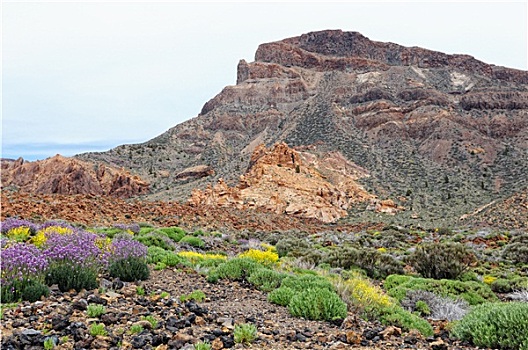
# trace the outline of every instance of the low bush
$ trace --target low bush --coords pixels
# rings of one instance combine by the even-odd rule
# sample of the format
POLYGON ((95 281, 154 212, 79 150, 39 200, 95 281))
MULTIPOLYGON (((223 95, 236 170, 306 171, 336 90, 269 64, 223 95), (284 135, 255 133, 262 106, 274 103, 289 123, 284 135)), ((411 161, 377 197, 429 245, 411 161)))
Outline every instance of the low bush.
POLYGON ((205 243, 201 238, 193 236, 188 235, 181 238, 179 242, 183 244, 187 244, 193 247, 199 248, 203 248, 205 245, 205 243))
POLYGON ((188 260, 171 251, 168 251, 162 248, 156 246, 148 247, 147 262, 148 263, 156 264, 161 263, 167 266, 173 267, 181 264, 185 265, 188 264, 188 260))
POLYGON ((206 299, 205 298, 206 296, 204 292, 200 290, 195 290, 189 294, 180 296, 180 301, 182 302, 186 302, 192 300, 199 302, 201 302, 206 299))
POLYGON ((528 350, 528 303, 516 302, 508 303, 488 303, 474 307, 462 320, 455 324, 452 330, 452 335, 460 339, 470 342, 479 347, 503 349, 515 349, 528 350))
POLYGON ((65 292, 73 289, 79 291, 83 289, 90 290, 98 287, 97 277, 99 271, 95 269, 85 268, 81 266, 76 266, 66 263, 56 263, 49 267, 45 280, 47 285, 57 284, 61 292, 65 292))
POLYGON ((334 267, 340 267, 345 269, 349 269, 353 267, 358 267, 364 270, 370 278, 384 278, 389 275, 403 273, 403 267, 402 263, 390 255, 378 250, 370 248, 357 249, 352 247, 348 247, 338 247, 330 251, 322 260, 323 263, 327 263, 334 267))
POLYGON ((279 287, 282 281, 287 275, 276 271, 265 268, 260 268, 251 273, 247 280, 261 291, 269 292, 279 287))
POLYGON ((305 241, 307 240, 290 237, 286 237, 280 239, 275 246, 277 252, 279 257, 283 257, 287 255, 291 251, 301 249, 305 249, 310 248, 309 243, 305 241))
POLYGON ((287 306, 290 302, 293 296, 296 292, 296 291, 291 288, 287 287, 281 287, 271 291, 268 295, 268 300, 269 302, 283 306, 287 306))
POLYGON ((95 337, 96 336, 105 336, 109 334, 105 328, 105 325, 102 323, 96 324, 98 323, 95 323, 91 325, 89 330, 90 334, 91 335, 95 337))
POLYGON ((254 341, 257 337, 257 329, 255 325, 247 323, 243 324, 237 324, 234 329, 233 334, 234 339, 235 343, 243 343, 248 344, 254 341))
POLYGON ((502 255, 503 259, 509 260, 516 264, 528 264, 528 234, 522 234, 524 235, 517 236, 511 239, 511 241, 504 248, 502 255))
POLYGON ((433 331, 432 326, 425 320, 418 316, 410 312, 405 310, 398 305, 391 305, 393 306, 383 307, 372 311, 376 314, 379 321, 386 325, 391 325, 396 326, 408 331, 414 329, 419 331, 422 335, 427 336, 433 336, 433 331))
POLYGON ((324 277, 306 274, 306 275, 297 276, 291 275, 286 277, 282 280, 281 287, 286 287, 290 288, 295 291, 303 291, 309 289, 326 289, 333 292, 336 290, 330 281, 324 277))
POLYGON ((174 250, 174 243, 166 234, 159 232, 154 231, 147 234, 134 237, 134 239, 148 247, 157 247, 161 248, 165 250, 174 250))
POLYGON ((147 264, 145 258, 133 257, 128 257, 128 258, 115 261, 111 263, 108 270, 111 277, 115 277, 125 282, 133 282, 142 280, 146 280, 150 276, 150 272, 147 264))
POLYGON ((278 262, 279 258, 278 254, 270 250, 263 251, 256 249, 250 249, 238 255, 241 258, 247 258, 255 261, 263 265, 268 266, 273 266, 278 262))
POLYGON ((453 321, 461 319, 469 310, 469 305, 467 301, 460 299, 455 300, 449 297, 441 297, 431 292, 420 290, 410 290, 401 302, 402 307, 411 312, 417 312, 421 315, 434 320, 444 320, 453 321))
POLYGON ((288 305, 289 312, 294 316, 312 320, 323 320, 330 321, 338 319, 344 319, 347 314, 347 306, 339 297, 336 293, 325 288, 309 288, 299 292, 295 293, 292 297, 288 305))
POLYGON ((263 267, 264 266, 251 259, 245 258, 233 258, 219 265, 209 273, 208 280, 212 283, 214 278, 218 279, 241 280, 247 279, 253 271, 263 267))
POLYGON ((476 261, 474 254, 464 245, 460 243, 447 242, 445 243, 427 243, 418 245, 415 251, 408 257, 408 263, 421 275, 426 278, 441 279, 456 279, 469 269, 470 265, 476 261))
POLYGON ((167 228, 162 228, 158 230, 162 232, 175 242, 180 242, 181 239, 185 236, 186 236, 186 233, 182 228, 178 227, 165 227, 167 228))
POLYGON ((440 280, 421 278, 416 278, 411 276, 391 275, 386 278, 384 286, 388 294, 401 302, 406 297, 408 292, 414 290, 419 290, 428 291, 444 297, 449 297, 455 300, 461 298, 465 300, 471 305, 475 305, 492 301, 498 301, 498 299, 489 286, 483 283, 471 281, 465 282, 445 279, 440 280))
POLYGON ((106 311, 104 306, 99 304, 91 304, 87 306, 87 316, 91 318, 96 318, 104 314, 106 311))

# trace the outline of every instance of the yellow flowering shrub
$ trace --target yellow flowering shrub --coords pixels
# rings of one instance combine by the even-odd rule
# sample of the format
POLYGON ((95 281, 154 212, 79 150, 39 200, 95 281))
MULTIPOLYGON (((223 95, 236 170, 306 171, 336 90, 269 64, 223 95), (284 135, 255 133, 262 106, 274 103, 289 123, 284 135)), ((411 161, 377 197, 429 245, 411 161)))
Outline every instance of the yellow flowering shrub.
POLYGON ((249 250, 245 252, 238 255, 239 257, 244 258, 248 258, 267 266, 276 264, 279 260, 279 257, 277 253, 270 250, 264 251, 259 250, 255 249, 249 249, 249 250))
POLYGON ((196 252, 190 251, 183 251, 178 253, 178 255, 189 260, 192 264, 196 264, 202 262, 206 260, 226 260, 227 258, 226 256, 218 254, 210 254, 208 253, 204 254, 196 252))
POLYGON ((381 248, 377 248, 377 251, 381 253, 386 253, 387 251, 387 249, 383 247, 379 247, 381 248))
POLYGON ((112 240, 108 237, 104 237, 106 238, 98 238, 95 240, 95 244, 103 251, 111 251, 112 249, 112 240))
POLYGON ((19 227, 13 228, 8 231, 7 230, 6 236, 11 239, 13 239, 17 241, 25 241, 29 238, 30 234, 30 227, 21 226, 19 227))
POLYGON ((490 285, 498 278, 490 275, 485 275, 483 278, 483 282, 486 284, 490 285))
POLYGON ((54 232, 54 233, 65 234, 69 234, 73 233, 73 230, 70 228, 58 226, 49 226, 39 231, 39 233, 42 232, 45 234, 48 234, 54 232))
POLYGON ((340 277, 331 278, 339 293, 343 299, 352 304, 363 309, 371 308, 378 309, 394 305, 393 300, 379 287, 374 285, 366 278, 358 274, 354 274, 350 278, 345 280, 340 277))
POLYGON ((276 253, 277 251, 275 247, 276 246, 271 245, 267 243, 262 242, 261 245, 265 250, 266 248, 266 251, 272 251, 270 252, 276 253))
POLYGON ((31 238, 30 242, 39 248, 41 248, 45 242, 46 242, 47 238, 46 234, 42 231, 39 231, 35 236, 31 238))
POLYGON ((38 231, 35 236, 33 236, 30 240, 31 243, 40 248, 46 242, 47 238, 47 237, 50 233, 69 234, 73 233, 73 230, 70 228, 58 226, 50 226, 38 231))

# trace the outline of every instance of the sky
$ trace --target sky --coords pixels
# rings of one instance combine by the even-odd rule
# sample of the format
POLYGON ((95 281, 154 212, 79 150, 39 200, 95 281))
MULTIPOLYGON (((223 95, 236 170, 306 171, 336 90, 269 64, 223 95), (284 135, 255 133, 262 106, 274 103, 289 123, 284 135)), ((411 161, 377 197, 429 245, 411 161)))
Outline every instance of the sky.
POLYGON ((442 52, 468 54, 487 63, 527 70, 527 25, 528 7, 526 1, 508 2, 396 2, 250 2, 104 2, 90 1, 84 2, 2 1, 2 158, 44 159, 58 153, 67 156, 90 151, 103 151, 125 143, 139 143, 147 141, 174 126, 198 115, 203 105, 225 87, 236 83, 236 68, 240 58, 251 62, 259 44, 279 40, 317 30, 334 29, 359 32, 373 40, 393 42, 406 46, 417 46, 442 52))

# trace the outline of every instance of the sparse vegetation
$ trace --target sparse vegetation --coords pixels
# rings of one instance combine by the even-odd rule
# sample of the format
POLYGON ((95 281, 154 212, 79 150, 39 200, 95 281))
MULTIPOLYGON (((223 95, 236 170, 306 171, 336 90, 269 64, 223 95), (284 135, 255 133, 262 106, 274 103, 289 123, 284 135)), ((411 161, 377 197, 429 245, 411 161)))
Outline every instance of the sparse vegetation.
POLYGON ((257 337, 257 329, 255 325, 253 324, 247 323, 243 323, 245 324, 237 324, 234 329, 233 334, 235 343, 241 343, 248 344, 253 342, 257 337))

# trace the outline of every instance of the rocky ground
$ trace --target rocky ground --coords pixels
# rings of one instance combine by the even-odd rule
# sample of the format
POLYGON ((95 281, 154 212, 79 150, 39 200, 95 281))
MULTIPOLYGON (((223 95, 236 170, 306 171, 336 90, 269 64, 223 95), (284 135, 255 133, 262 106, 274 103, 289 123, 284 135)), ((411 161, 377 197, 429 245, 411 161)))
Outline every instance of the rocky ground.
POLYGON ((273 349, 347 349, 352 348, 375 349, 458 349, 471 348, 449 340, 441 322, 435 324, 435 336, 426 339, 413 332, 402 334, 400 329, 367 322, 350 312, 347 318, 340 324, 304 320, 290 316, 286 308, 268 303, 265 294, 242 282, 221 281, 215 284, 208 283, 204 277, 193 270, 164 269, 160 271, 152 271, 150 279, 140 283, 113 283, 102 278, 102 287, 98 290, 62 293, 55 288, 49 297, 33 303, 25 302, 3 310, 1 329, 3 349, 41 349, 45 340, 51 338, 57 344, 56 349, 193 349, 195 343, 209 341, 214 349, 234 348, 273 349), (233 337, 234 326, 241 323, 250 323, 256 325, 258 331, 256 340, 250 345, 235 344, 233 337), (105 306, 105 313, 97 318, 88 318, 86 309, 88 304, 100 304, 105 306), (204 291, 206 300, 181 302, 179 297, 197 290, 204 291), (89 330, 92 323, 104 323, 108 336, 91 336, 89 330), (151 315, 158 321, 155 327, 142 317, 151 315), (139 333, 133 334, 129 331, 135 325, 141 325, 144 329, 139 333), (145 294, 139 296, 137 290, 138 284, 144 288, 145 294))

